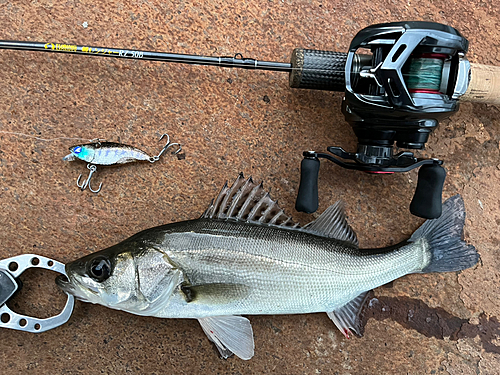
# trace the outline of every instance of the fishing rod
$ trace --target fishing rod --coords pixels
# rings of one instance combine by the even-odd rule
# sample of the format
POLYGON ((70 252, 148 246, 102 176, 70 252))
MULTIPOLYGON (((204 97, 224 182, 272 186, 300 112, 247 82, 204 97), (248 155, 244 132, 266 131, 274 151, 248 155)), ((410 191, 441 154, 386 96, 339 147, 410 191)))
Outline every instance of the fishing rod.
POLYGON ((442 190, 446 174, 440 159, 417 159, 411 151, 405 151, 394 154, 394 146, 407 149, 423 149, 430 134, 440 121, 456 112, 459 107, 459 100, 496 104, 500 104, 500 68, 470 63, 465 57, 469 42, 455 29, 446 25, 429 22, 396 22, 370 26, 360 31, 352 40, 348 53, 298 48, 293 50, 290 63, 263 61, 244 57, 240 52, 232 57, 224 56, 217 57, 53 43, 39 43, 15 41, 0 41, 0 49, 8 49, 118 58, 285 72, 289 74, 289 87, 345 92, 342 111, 359 139, 356 153, 345 152, 341 147, 327 147, 328 153, 306 151, 301 166, 301 179, 296 204, 296 210, 311 213, 318 209, 318 178, 320 159, 327 159, 342 167, 372 173, 385 173, 404 172, 420 167, 417 187, 409 209, 413 214, 425 218, 438 218, 441 214, 442 190))
POLYGON ((237 54, 233 57, 217 57, 182 54, 135 50, 75 45, 68 44, 50 43, 25 42, 21 41, 6 41, 2 40, 0 43, 0 49, 35 51, 61 53, 91 56, 108 57, 124 59, 133 59, 150 61, 169 62, 200 65, 209 65, 223 67, 253 69, 276 71, 290 72, 292 68, 291 64, 285 63, 261 61, 244 58, 241 54, 237 54))

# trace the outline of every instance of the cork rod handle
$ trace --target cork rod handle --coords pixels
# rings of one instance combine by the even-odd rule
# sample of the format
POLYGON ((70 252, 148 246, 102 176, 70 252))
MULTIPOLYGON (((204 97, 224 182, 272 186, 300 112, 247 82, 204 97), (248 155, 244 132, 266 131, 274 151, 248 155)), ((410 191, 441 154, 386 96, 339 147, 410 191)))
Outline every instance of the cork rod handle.
POLYGON ((477 64, 471 63, 470 71, 471 77, 467 91, 460 99, 464 101, 484 103, 500 105, 500 67, 477 64))

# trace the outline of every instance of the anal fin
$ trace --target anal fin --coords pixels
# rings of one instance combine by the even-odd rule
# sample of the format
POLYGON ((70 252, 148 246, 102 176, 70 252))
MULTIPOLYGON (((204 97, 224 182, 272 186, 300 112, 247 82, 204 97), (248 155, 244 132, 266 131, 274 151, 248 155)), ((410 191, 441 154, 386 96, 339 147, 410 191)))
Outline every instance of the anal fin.
POLYGON ((343 306, 338 308, 331 312, 327 312, 327 314, 344 336, 349 339, 353 330, 359 337, 360 333, 360 319, 359 319, 361 311, 366 301, 369 292, 364 292, 359 295, 355 298, 343 306))
POLYGON ((198 320, 203 330, 211 341, 215 344, 222 357, 226 359, 233 353, 240 358, 244 360, 248 360, 252 358, 254 354, 254 343, 252 327, 248 319, 240 316, 223 316, 200 318, 198 320))

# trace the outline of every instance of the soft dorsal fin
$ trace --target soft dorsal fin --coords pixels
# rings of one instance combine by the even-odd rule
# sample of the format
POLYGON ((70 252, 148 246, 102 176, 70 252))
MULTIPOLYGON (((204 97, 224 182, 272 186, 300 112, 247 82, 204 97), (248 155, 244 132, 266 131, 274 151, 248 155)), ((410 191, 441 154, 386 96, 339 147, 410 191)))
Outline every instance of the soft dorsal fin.
POLYGON ((279 206, 276 201, 272 200, 269 194, 263 187, 262 183, 258 184, 253 182, 252 178, 245 179, 241 172, 230 188, 227 183, 223 187, 218 195, 201 217, 201 218, 224 219, 232 219, 249 222, 290 227, 298 227, 298 224, 294 224, 292 220, 279 206))
POLYGON ((359 245, 356 234, 347 222, 344 210, 344 205, 342 201, 338 201, 329 207, 314 221, 303 227, 302 230, 318 235, 343 241, 349 243, 358 247, 359 245))

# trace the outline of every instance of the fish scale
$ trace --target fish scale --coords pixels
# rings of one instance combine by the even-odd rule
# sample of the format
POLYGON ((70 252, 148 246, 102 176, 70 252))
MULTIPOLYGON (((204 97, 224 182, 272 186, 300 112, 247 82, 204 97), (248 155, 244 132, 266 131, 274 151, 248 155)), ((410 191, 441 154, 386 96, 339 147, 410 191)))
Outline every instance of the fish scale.
POLYGON ((384 284, 406 274, 420 270, 425 266, 421 251, 416 251, 422 246, 419 242, 402 246, 396 251, 384 254, 363 255, 363 251, 336 241, 295 230, 244 224, 228 221, 200 220, 165 228, 165 240, 154 248, 165 253, 193 285, 212 284, 232 284, 246 286, 251 291, 241 300, 222 303, 213 298, 211 306, 202 306, 196 303, 187 303, 180 290, 174 302, 170 301, 156 316, 162 317, 195 318, 212 315, 245 314, 282 314, 332 311, 364 291, 384 284))

